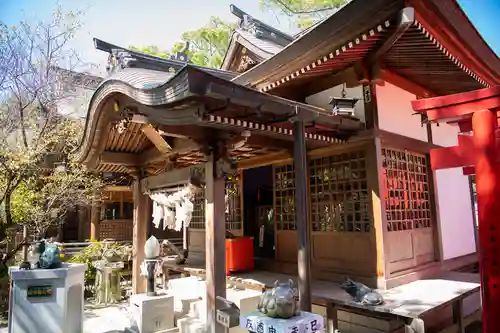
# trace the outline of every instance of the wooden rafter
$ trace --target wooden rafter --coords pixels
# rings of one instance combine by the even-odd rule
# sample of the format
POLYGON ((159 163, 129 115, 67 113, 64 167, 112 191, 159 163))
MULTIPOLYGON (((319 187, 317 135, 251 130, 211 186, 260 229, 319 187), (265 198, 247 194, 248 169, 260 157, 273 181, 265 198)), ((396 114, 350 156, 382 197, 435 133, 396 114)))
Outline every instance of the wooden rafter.
POLYGON ((261 85, 256 86, 260 91, 267 92, 291 80, 293 80, 299 77, 307 75, 311 72, 317 72, 318 68, 325 67, 325 64, 331 62, 335 62, 335 59, 358 48, 359 45, 365 44, 371 41, 379 35, 390 27, 390 21, 386 20, 383 24, 380 24, 366 32, 357 36, 357 37, 336 49, 328 54, 323 56, 304 67, 303 67, 296 71, 285 76, 279 80, 261 85))
POLYGON ((100 156, 100 163, 103 164, 108 165, 112 165, 128 167, 133 167, 137 165, 137 158, 135 154, 131 153, 108 152, 104 151, 100 156))
POLYGON ((397 27, 389 37, 385 41, 382 45, 368 55, 366 60, 369 65, 373 64, 377 62, 398 40, 408 29, 415 20, 415 13, 413 7, 406 7, 399 12, 398 21, 397 27))
POLYGON ((145 151, 138 156, 138 160, 141 165, 145 165, 163 160, 164 160, 168 157, 173 155, 186 153, 195 150, 199 148, 198 144, 192 140, 186 139, 174 138, 173 141, 172 148, 168 151, 161 151, 155 147, 145 151))
POLYGON ((156 129, 151 125, 144 125, 141 129, 141 130, 144 134, 154 145, 161 153, 165 154, 169 153, 172 149, 172 148, 164 139, 156 129))
POLYGON ((434 97, 438 95, 423 87, 404 77, 397 74, 393 71, 387 68, 382 68, 380 71, 380 75, 381 79, 391 84, 407 91, 420 97, 434 97))

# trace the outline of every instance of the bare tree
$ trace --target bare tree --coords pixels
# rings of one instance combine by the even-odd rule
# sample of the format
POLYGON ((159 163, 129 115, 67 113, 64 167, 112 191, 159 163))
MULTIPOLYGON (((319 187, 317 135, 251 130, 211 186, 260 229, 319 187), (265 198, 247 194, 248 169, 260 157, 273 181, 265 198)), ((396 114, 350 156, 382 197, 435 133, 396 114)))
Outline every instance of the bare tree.
POLYGON ((17 26, 8 26, 0 21, 0 206, 2 207, 0 217, 0 240, 5 238, 7 228, 20 223, 39 233, 63 220, 67 212, 79 205, 88 204, 94 194, 102 185, 100 178, 73 164, 71 152, 81 135, 81 124, 62 117, 58 110, 58 105, 66 99, 74 96, 74 89, 67 88, 68 81, 59 79, 60 67, 70 70, 77 70, 84 65, 73 50, 69 47, 69 43, 81 25, 80 18, 81 12, 64 12, 59 8, 55 8, 50 22, 38 21, 21 21, 17 26))

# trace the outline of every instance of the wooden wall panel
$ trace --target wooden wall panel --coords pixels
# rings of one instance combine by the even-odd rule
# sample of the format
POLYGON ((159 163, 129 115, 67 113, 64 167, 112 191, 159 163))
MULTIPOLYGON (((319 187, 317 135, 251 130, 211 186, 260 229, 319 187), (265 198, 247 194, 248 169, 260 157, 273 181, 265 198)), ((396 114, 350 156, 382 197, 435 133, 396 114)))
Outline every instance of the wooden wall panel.
POLYGON ((297 261, 297 255, 298 251, 297 242, 297 235, 296 231, 285 230, 287 231, 278 231, 276 234, 276 246, 275 244, 276 252, 275 250, 276 256, 276 260, 285 262, 296 263, 297 261))
POLYGON ((374 245, 370 233, 333 233, 329 234, 313 233, 312 238, 312 250, 313 266, 317 269, 327 268, 329 270, 333 270, 342 273, 367 276, 375 273, 374 254, 374 245))
POLYGON ((189 229, 189 251, 192 252, 200 252, 204 253, 205 251, 205 230, 203 229, 189 229))

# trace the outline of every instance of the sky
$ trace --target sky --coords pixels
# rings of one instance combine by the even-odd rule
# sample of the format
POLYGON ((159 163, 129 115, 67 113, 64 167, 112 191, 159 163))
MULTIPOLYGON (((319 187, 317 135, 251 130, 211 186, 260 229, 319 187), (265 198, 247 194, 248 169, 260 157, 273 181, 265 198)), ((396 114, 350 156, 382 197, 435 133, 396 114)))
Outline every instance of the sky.
MULTIPOLYGON (((268 11, 262 11, 259 6, 259 0, 146 0, 139 1, 134 0, 0 0, 0 20, 10 25, 14 25, 22 19, 31 19, 35 17, 42 19, 49 19, 52 10, 58 2, 65 10, 82 9, 86 13, 83 18, 84 26, 72 42, 71 46, 77 50, 81 58, 88 62, 99 64, 102 72, 107 60, 107 54, 94 49, 91 37, 96 37, 116 45, 127 47, 131 45, 140 46, 156 45, 161 49, 168 49, 179 40, 183 32, 196 29, 206 24, 211 16, 217 16, 226 21, 236 22, 236 18, 229 11, 230 4, 234 4, 251 15, 285 32, 295 33, 287 17, 268 11)), ((500 39, 498 18, 500 13, 500 0, 457 0, 483 37, 496 53, 500 55, 500 39)))

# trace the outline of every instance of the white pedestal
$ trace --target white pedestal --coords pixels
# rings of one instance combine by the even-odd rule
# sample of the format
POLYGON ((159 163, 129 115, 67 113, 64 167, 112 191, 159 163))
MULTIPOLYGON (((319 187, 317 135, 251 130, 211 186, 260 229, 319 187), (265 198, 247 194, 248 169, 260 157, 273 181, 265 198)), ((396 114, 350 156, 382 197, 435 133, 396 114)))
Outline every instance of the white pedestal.
POLYGON ((147 296, 146 294, 137 294, 130 297, 130 304, 140 333, 158 333, 166 331, 174 327, 174 297, 170 295, 147 296))
POLYGON ((250 313, 245 313, 240 316, 240 327, 246 329, 250 332, 279 333, 313 333, 322 331, 324 328, 324 318, 320 315, 307 312, 300 312, 297 316, 287 319, 280 319, 270 318, 259 312, 252 312, 250 313))
POLYGON ((86 264, 63 264, 62 268, 56 269, 45 269, 21 270, 17 267, 10 267, 9 274, 13 284, 11 291, 11 308, 9 312, 9 333, 83 333, 84 274, 86 269, 86 264))

